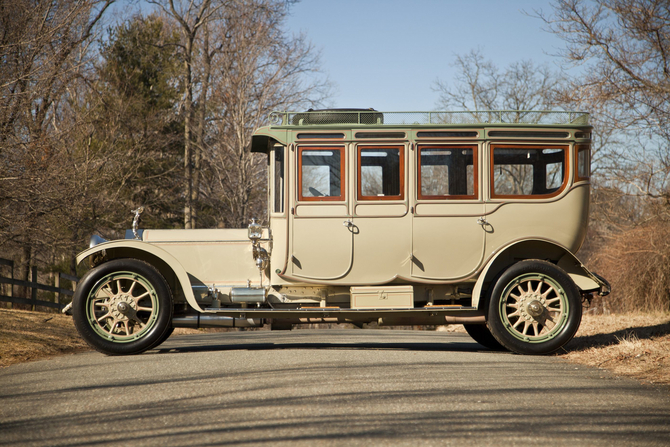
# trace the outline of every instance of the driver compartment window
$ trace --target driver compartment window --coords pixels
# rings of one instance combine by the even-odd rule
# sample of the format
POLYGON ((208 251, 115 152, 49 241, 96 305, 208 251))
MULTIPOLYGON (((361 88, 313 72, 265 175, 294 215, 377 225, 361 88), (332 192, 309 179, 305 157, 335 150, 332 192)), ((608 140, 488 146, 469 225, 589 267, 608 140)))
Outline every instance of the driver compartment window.
POLYGON ((344 190, 344 174, 345 170, 344 165, 345 160, 344 147, 311 147, 307 146, 298 148, 298 170, 299 174, 298 185, 298 200, 303 201, 344 201, 345 197, 344 190))
POLYGON ((284 157, 284 146, 274 146, 274 153, 273 169, 274 173, 274 194, 273 207, 272 211, 275 213, 283 213, 285 204, 284 203, 285 198, 284 189, 285 182, 284 157))

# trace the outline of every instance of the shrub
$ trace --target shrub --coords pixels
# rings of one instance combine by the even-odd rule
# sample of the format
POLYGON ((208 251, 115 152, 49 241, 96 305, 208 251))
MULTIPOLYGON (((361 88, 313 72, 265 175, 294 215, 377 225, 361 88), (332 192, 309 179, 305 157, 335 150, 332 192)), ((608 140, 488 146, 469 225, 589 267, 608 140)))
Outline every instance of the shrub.
POLYGON ((599 246, 589 257, 588 265, 593 271, 597 272, 609 280, 612 286, 612 293, 609 297, 594 301, 593 305, 601 311, 627 312, 638 311, 652 312, 670 310, 670 223, 661 217, 641 225, 604 236, 597 245, 599 246))

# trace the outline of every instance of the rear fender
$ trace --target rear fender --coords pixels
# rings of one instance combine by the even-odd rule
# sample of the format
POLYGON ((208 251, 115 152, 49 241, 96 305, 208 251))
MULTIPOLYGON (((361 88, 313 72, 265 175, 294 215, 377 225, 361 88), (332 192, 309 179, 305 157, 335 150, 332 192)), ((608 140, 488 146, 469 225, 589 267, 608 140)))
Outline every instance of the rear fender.
POLYGON ((480 304, 484 304, 484 295, 489 286, 499 274, 515 263, 527 259, 538 259, 545 260, 555 263, 567 273, 575 283, 582 293, 587 293, 600 290, 606 290, 609 286, 585 267, 578 258, 566 248, 553 242, 535 239, 516 242, 507 246, 491 258, 480 274, 473 289, 472 300, 472 306, 479 308, 480 304))

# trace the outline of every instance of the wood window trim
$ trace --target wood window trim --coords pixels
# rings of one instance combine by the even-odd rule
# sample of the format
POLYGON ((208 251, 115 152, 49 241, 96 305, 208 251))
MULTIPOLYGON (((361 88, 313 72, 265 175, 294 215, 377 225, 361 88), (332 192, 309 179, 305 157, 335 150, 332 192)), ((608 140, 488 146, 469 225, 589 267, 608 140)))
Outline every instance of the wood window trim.
POLYGON ((566 189, 568 182, 568 163, 569 145, 539 145, 535 144, 529 145, 504 143, 506 144, 490 144, 490 172, 489 179, 490 183, 489 188, 492 199, 522 199, 526 200, 533 199, 546 199, 555 197, 559 195, 566 189), (495 172, 494 153, 496 148, 503 149, 559 149, 563 150, 564 159, 563 160, 564 165, 563 180, 560 188, 551 193, 545 194, 530 194, 526 195, 520 194, 511 195, 495 194, 495 172))
POLYGON ((346 196, 345 191, 346 186, 345 153, 344 146, 298 146, 298 151, 297 155, 298 163, 298 178, 297 191, 298 201, 313 202, 336 201, 340 202, 345 201, 346 196), (327 151, 340 151, 340 196, 334 196, 304 197, 302 194, 302 154, 304 150, 311 151, 316 151, 320 150, 327 151))
POLYGON ((475 200, 479 198, 478 179, 478 145, 474 144, 457 144, 453 145, 449 144, 442 145, 426 144, 417 145, 417 200, 475 200), (473 178, 474 182, 472 195, 424 195, 421 193, 422 189, 421 176, 421 149, 471 149, 473 152, 473 178))
POLYGON ((401 201, 405 199, 404 191, 405 192, 404 178, 405 176, 404 164, 405 166, 404 159, 405 145, 359 145, 356 150, 357 154, 357 201, 401 201), (399 188, 400 194, 395 196, 362 196, 362 186, 361 177, 362 171, 361 156, 362 150, 377 150, 394 149, 399 151, 399 188))
POLYGON ((576 144, 574 154, 575 159, 574 166, 574 182, 586 181, 590 181, 590 173, 591 151, 590 144, 576 144), (581 150, 586 150, 588 154, 588 165, 589 163, 588 170, 589 174, 585 177, 581 177, 579 174, 579 154, 581 150))

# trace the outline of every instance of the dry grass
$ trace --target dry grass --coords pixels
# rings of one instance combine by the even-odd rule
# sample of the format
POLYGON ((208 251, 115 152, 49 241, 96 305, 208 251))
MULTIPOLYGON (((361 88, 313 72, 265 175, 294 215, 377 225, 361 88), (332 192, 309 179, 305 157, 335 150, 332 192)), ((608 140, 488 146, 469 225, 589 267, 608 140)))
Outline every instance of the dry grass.
MULTIPOLYGON (((670 313, 658 314, 601 315, 585 315, 579 331, 560 356, 572 362, 610 370, 616 375, 631 377, 647 383, 670 385, 670 313)), ((0 309, 0 368, 18 363, 46 358, 57 355, 88 350, 88 346, 77 334, 71 317, 59 314, 0 309)), ((437 329, 450 332, 463 332, 462 325, 449 325, 437 329)), ((203 330, 177 329, 175 335, 199 333, 203 330)))
POLYGON ((562 357, 572 362, 609 370, 619 376, 631 377, 647 383, 670 385, 670 313, 645 314, 639 314, 585 316, 576 337, 568 344, 562 357))
POLYGON ((47 313, 4 309, 0 308, 0 367, 5 367, 10 365, 27 361, 36 360, 62 354, 88 350, 88 346, 77 334, 71 317, 55 313, 47 313))
POLYGON ((600 274, 610 281, 613 294, 603 299, 596 298, 594 305, 605 311, 610 310, 620 313, 626 313, 639 311, 650 312, 670 308, 670 255, 670 222, 659 217, 639 226, 611 233, 597 250, 584 260, 591 270, 600 274))

